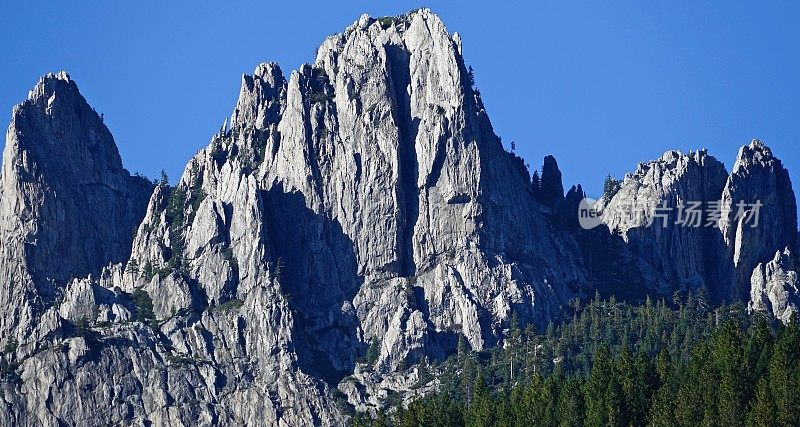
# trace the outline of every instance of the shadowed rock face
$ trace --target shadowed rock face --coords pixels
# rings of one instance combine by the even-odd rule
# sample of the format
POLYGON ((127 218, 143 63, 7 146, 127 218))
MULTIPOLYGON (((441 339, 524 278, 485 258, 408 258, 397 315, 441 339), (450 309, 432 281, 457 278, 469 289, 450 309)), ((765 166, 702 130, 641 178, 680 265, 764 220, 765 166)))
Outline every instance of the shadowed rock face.
MULTIPOLYGON (((795 248, 797 236, 797 218, 795 194, 792 188, 788 172, 767 146, 757 140, 740 149, 732 172, 726 183, 722 196, 723 205, 727 207, 728 214, 721 220, 719 226, 727 249, 726 256, 733 264, 729 274, 732 285, 724 297, 729 301, 742 300, 750 295, 750 279, 756 264, 770 262, 776 253, 788 247, 795 248), (758 210, 758 224, 748 220, 748 216, 743 214, 738 204, 743 201, 750 204, 760 203, 758 210)), ((748 210, 754 210, 754 206, 744 206, 748 210)))
POLYGON ((625 239, 660 276, 650 283, 651 288, 667 294, 676 289, 707 286, 718 301, 747 301, 752 298, 751 308, 772 312, 772 307, 780 307, 772 313, 786 321, 796 298, 796 285, 788 272, 794 268, 793 254, 797 243, 796 201, 788 173, 781 163, 761 141, 756 140, 741 148, 731 174, 726 173, 722 164, 702 151, 686 155, 676 152, 667 152, 659 160, 640 165, 636 172, 627 176, 620 191, 604 204, 608 213, 603 220, 611 229, 620 231, 625 239), (703 214, 697 227, 678 224, 680 213, 677 207, 692 201, 700 201, 703 214), (658 217, 659 206, 671 207, 665 218, 658 217), (713 203, 718 203, 719 216, 711 216, 707 213, 714 210, 713 203), (772 305, 765 303, 770 298, 777 302, 772 305), (785 291, 772 291, 784 287, 785 291))
POLYGON ((671 150, 657 160, 639 165, 634 173, 626 176, 619 191, 609 201, 605 201, 608 214, 604 216, 604 222, 613 230, 618 230, 639 255, 659 273, 659 282, 650 284, 651 288, 668 294, 676 288, 705 286, 712 287, 708 281, 716 267, 720 256, 716 247, 720 239, 716 227, 706 227, 707 217, 700 218, 700 226, 676 225, 680 213, 677 206, 693 201, 700 201, 705 208, 713 200, 719 201, 727 176, 723 164, 704 151, 695 152, 685 155, 671 150))
MULTIPOLYGON (((29 94, 28 99, 14 108, 12 120, 7 132, 1 181, 2 197, 0 204, 0 234, 4 243, 0 257, 0 270, 5 278, 0 296, 3 306, 16 311, 15 316, 3 316, 1 331, 8 333, 20 321, 27 322, 55 299, 60 290, 72 278, 98 274, 106 264, 127 261, 134 232, 142 218, 152 186, 148 180, 131 176, 123 167, 113 138, 100 117, 87 103, 67 74, 63 72, 44 76, 29 94)), ((23 325, 20 335, 30 331, 31 324, 23 325)))

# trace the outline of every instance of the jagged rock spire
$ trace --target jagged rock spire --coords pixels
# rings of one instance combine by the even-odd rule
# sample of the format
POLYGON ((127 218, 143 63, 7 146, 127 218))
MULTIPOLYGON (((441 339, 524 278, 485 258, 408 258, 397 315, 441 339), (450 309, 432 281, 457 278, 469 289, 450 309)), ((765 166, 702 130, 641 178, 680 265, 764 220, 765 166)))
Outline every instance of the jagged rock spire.
POLYGON ((562 174, 559 168, 555 157, 551 155, 546 155, 544 159, 542 170, 539 196, 543 203, 550 206, 560 206, 564 200, 564 190, 562 182, 562 174))
POLYGON ((3 198, 0 202, 0 238, 4 242, 0 259, 0 269, 6 278, 0 298, 0 306, 16 311, 24 311, 12 316, 3 316, 2 332, 7 333, 21 322, 29 329, 32 318, 54 300, 62 287, 72 279, 98 273, 108 263, 125 261, 129 254, 133 231, 143 215, 151 185, 146 179, 133 177, 124 169, 113 138, 99 115, 90 107, 66 72, 42 76, 30 93, 27 100, 16 106, 7 132, 0 183, 3 198))
POLYGON ((722 193, 722 200, 727 214, 720 220, 720 230, 728 250, 726 256, 733 261, 733 270, 730 277, 735 284, 725 296, 729 300, 739 300, 750 295, 750 282, 751 274, 756 265, 770 261, 775 253, 787 247, 794 248, 797 242, 797 214, 796 201, 789 174, 781 162, 764 143, 754 139, 750 144, 740 148, 735 164, 722 193))

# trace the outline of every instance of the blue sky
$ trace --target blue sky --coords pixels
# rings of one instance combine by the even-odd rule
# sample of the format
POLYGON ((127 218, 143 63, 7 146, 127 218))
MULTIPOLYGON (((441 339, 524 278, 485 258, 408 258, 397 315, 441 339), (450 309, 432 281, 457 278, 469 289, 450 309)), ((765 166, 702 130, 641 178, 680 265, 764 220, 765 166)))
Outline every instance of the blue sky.
POLYGON ((234 106, 242 72, 250 73, 260 61, 278 61, 286 73, 309 61, 326 35, 341 31, 365 12, 375 16, 399 14, 424 5, 439 13, 450 31, 462 34, 465 60, 472 66, 496 131, 507 145, 516 140, 517 152, 536 168, 545 154, 556 155, 564 175, 565 186, 581 182, 592 196, 600 193, 605 174, 620 176, 669 149, 687 150, 706 147, 730 169, 738 147, 757 137, 765 141, 790 169, 797 190, 800 174, 800 2, 555 1, 541 2, 309 2, 201 1, 67 2, 16 1, 4 6, 0 22, 0 107, 9 119, 12 106, 23 99, 42 73, 67 69, 86 98, 104 117, 118 144, 127 169, 155 177, 162 168, 175 180, 192 154, 205 145, 234 106))

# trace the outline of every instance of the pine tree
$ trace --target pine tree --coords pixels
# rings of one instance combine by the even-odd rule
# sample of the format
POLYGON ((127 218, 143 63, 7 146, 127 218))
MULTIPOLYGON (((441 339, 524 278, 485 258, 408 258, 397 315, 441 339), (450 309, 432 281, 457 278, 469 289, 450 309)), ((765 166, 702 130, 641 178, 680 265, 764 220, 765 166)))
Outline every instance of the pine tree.
POLYGON ((422 425, 430 425, 426 416, 427 404, 426 406, 427 401, 423 400, 417 400, 410 403, 406 408, 400 407, 395 417, 398 421, 398 427, 412 427, 422 425))
POLYGON ((558 420, 558 404, 560 385, 563 381, 563 377, 559 374, 555 374, 550 376, 544 381, 540 396, 540 401, 542 406, 541 417, 541 425, 556 425, 558 420))
POLYGON ((640 351, 637 356, 634 366, 634 388, 629 405, 629 413, 632 425, 644 425, 648 414, 652 398, 659 385, 659 378, 653 363, 645 352, 640 351))
POLYGON ((619 190, 621 186, 621 182, 619 180, 615 179, 609 174, 608 174, 604 182, 603 196, 604 200, 609 201, 619 190))
POLYGON ((482 379, 481 369, 473 354, 468 354, 463 357, 462 368, 461 383, 463 388, 462 392, 468 403, 470 404, 474 395, 476 382, 478 378, 482 379))
POLYGON ((700 344, 695 348, 689 361, 684 365, 676 363, 676 367, 682 371, 682 375, 677 379, 676 390, 674 397, 674 419, 678 425, 695 425, 701 423, 709 408, 709 402, 714 402, 714 390, 707 390, 703 388, 714 381, 710 374, 707 344, 700 344))
POLYGON ((511 394, 506 390, 499 394, 495 400, 495 408, 496 416, 493 425, 497 427, 513 427, 515 424, 515 416, 511 400, 511 394))
POLYGON ((538 199, 541 195, 541 181, 538 170, 535 170, 532 175, 531 187, 533 192, 533 196, 538 199))
POLYGON ((760 427, 776 426, 776 408, 770 390, 768 379, 765 377, 760 379, 757 385, 754 401, 748 417, 748 425, 760 427))
POLYGON ((697 310, 700 315, 704 315, 709 309, 710 305, 710 301, 708 288, 703 286, 698 289, 696 296, 697 306, 697 310))
POLYGON ((656 392, 647 415, 647 421, 648 425, 660 427, 667 427, 677 425, 672 409, 674 404, 674 396, 666 392, 666 389, 660 389, 656 392))
POLYGON ((458 337, 457 350, 457 354, 463 361, 463 357, 467 354, 468 350, 468 344, 464 335, 465 334, 459 333, 458 337))
POLYGON ((631 424, 634 415, 639 408, 637 408, 636 383, 633 361, 629 348, 624 347, 617 358, 615 365, 615 376, 619 385, 622 396, 620 411, 620 424, 625 425, 631 424))
POLYGON ((474 70, 473 69, 471 65, 470 67, 469 65, 467 74, 468 78, 468 81, 471 88, 474 88, 475 84, 474 70))
POLYGON ((747 364, 751 367, 750 374, 753 378, 753 381, 766 375, 774 343, 774 338, 769 324, 763 315, 755 315, 756 317, 749 335, 746 352, 749 360, 747 364))
POLYGON ((601 345, 595 354, 594 359, 593 366, 584 387, 584 392, 586 408, 586 424, 591 425, 606 425, 618 419, 618 408, 611 407, 616 403, 618 383, 614 382, 613 369, 607 347, 601 345))
POLYGON ((709 384, 709 388, 714 387, 717 395, 717 421, 723 425, 734 425, 746 418, 747 398, 752 386, 748 380, 748 367, 744 352, 743 338, 741 330, 733 321, 728 321, 714 337, 711 357, 716 369, 715 387, 709 384))
POLYGON ((541 393, 542 379, 540 375, 533 375, 528 385, 524 387, 524 391, 521 393, 520 400, 516 407, 518 407, 516 420, 518 426, 527 426, 541 424, 538 422, 543 417, 538 413, 541 409, 541 403, 539 397, 541 393))
POLYGON ((506 357, 509 361, 509 385, 515 384, 515 378, 519 377, 520 369, 522 367, 518 360, 518 356, 523 349, 522 344, 522 331, 520 327, 519 318, 515 310, 510 320, 509 337, 509 344, 506 350, 506 357))
POLYGON ((672 300, 676 308, 677 307, 682 308, 683 304, 683 291, 679 289, 674 292, 673 291, 673 295, 672 300))
POLYGON ((371 366, 375 363, 380 355, 380 340, 376 337, 371 340, 371 341, 366 353, 366 363, 371 366))
POLYGON ((527 380, 531 378, 531 376, 535 374, 537 369, 539 340, 532 324, 528 324, 525 329, 525 337, 524 341, 525 351, 525 379, 527 380))
POLYGON ((560 390, 557 409, 558 413, 559 425, 564 427, 571 426, 582 426, 586 417, 585 410, 585 405, 583 396, 581 392, 581 383, 577 378, 572 377, 564 381, 560 390))
POLYGON ((800 396, 798 392, 800 388, 800 370, 798 365, 800 361, 800 330, 796 317, 794 315, 788 326, 781 330, 775 344, 769 366, 770 391, 776 408, 776 420, 781 425, 794 425, 800 418, 800 396))
POLYGON ((666 348, 662 348, 656 359, 655 368, 655 380, 654 393, 648 414, 648 423, 654 426, 672 426, 677 424, 674 414, 675 400, 677 389, 671 358, 666 348))
POLYGON ((486 427, 491 426, 495 423, 494 402, 489 391, 482 374, 479 374, 475 383, 474 391, 465 419, 465 426, 470 427, 486 427))

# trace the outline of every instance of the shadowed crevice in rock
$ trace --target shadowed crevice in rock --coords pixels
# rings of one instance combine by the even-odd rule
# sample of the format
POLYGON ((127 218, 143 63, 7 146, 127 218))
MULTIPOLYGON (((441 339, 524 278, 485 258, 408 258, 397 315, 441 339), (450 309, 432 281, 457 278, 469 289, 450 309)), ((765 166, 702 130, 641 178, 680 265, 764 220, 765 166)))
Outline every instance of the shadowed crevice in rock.
POLYGON ((625 243, 621 236, 610 232, 607 226, 601 225, 591 230, 575 229, 575 237, 581 249, 583 261, 586 268, 590 284, 584 289, 574 289, 575 292, 581 292, 590 297, 592 292, 599 292, 602 298, 606 298, 612 295, 621 300, 630 301, 643 301, 648 293, 648 288, 642 285, 644 279, 635 262, 635 257, 630 246, 625 243))
MULTIPOLYGON (((447 143, 453 137, 446 117, 442 119, 445 121, 444 126, 445 132, 442 134, 437 142, 436 149, 436 153, 432 164, 431 171, 426 179, 425 190, 435 186, 440 178, 447 155, 447 143)), ((469 195, 462 195, 464 194, 455 196, 455 200, 453 203, 465 203, 471 200, 469 195)), ((414 122, 415 130, 419 125, 419 119, 415 118, 414 122)))
POLYGON ((410 81, 409 59, 410 53, 402 47, 394 45, 386 45, 387 66, 389 73, 388 85, 392 93, 393 106, 392 111, 393 118, 399 134, 398 153, 399 207, 401 211, 398 250, 400 267, 399 271, 400 277, 409 277, 415 275, 416 267, 413 244, 415 227, 419 216, 419 192, 418 183, 419 168, 416 145, 416 137, 419 125, 419 119, 411 117, 411 110, 410 99, 407 91, 410 81))
POLYGON ((314 67, 303 68, 303 76, 307 76, 305 82, 301 81, 301 86, 307 85, 307 91, 304 95, 310 97, 308 107, 303 113, 308 115, 303 121, 305 135, 306 153, 305 163, 310 167, 315 194, 320 199, 324 199, 324 191, 321 185, 324 180, 319 161, 324 157, 324 145, 327 141, 327 136, 329 132, 335 133, 336 129, 326 129, 325 117, 338 118, 335 103, 329 101, 334 95, 334 89, 331 85, 328 77, 321 69, 314 67), (322 105, 322 108, 315 108, 314 105, 322 105), (317 101, 315 97, 323 99, 317 101))
POLYGON ((290 296, 290 307, 296 315, 297 322, 303 334, 303 344, 298 344, 297 351, 301 362, 312 372, 318 373, 333 385, 352 372, 360 345, 358 338, 358 321, 352 308, 351 302, 363 279, 357 276, 354 243, 343 231, 338 221, 313 211, 307 207, 304 195, 299 192, 285 192, 279 183, 270 190, 262 192, 267 232, 270 237, 269 248, 273 265, 277 268, 281 289, 290 296))

